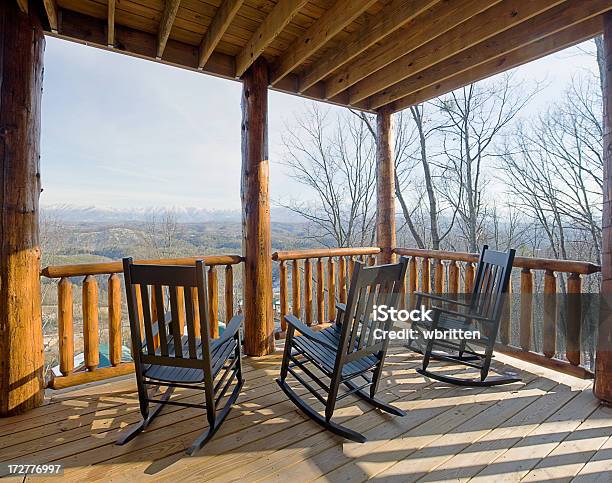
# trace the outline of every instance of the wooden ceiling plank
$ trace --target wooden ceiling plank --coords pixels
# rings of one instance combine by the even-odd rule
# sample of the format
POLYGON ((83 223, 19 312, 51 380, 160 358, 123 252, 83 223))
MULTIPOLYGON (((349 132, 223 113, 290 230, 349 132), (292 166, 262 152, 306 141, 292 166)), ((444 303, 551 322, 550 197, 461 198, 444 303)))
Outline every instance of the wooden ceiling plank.
POLYGON ((163 14, 159 26, 156 58, 161 59, 171 32, 172 26, 179 8, 181 0, 166 0, 163 14))
POLYGON ((116 0, 108 0, 108 8, 107 31, 107 41, 108 47, 114 47, 115 39, 115 12, 116 0))
POLYGON ((385 38, 377 45, 371 47, 353 61, 335 72, 325 83, 325 98, 331 99, 349 87, 406 54, 481 12, 500 0, 454 0, 450 2, 440 2, 407 23, 400 29, 385 38))
POLYGON ((374 109, 404 97, 416 91, 427 87, 494 58, 518 49, 531 43, 595 16, 599 15, 612 8, 611 0, 582 0, 578 2, 570 0, 562 4, 524 22, 489 39, 475 45, 458 55, 447 59, 417 74, 401 81, 367 99, 368 107, 374 109))
POLYGON ((411 106, 422 103, 468 85, 554 53, 592 38, 600 34, 603 30, 602 16, 597 16, 539 40, 520 49, 490 60, 484 63, 406 96, 386 106, 395 112, 403 110, 411 106))
POLYGON ((58 16, 57 14, 58 10, 56 0, 43 0, 44 6, 47 16, 49 23, 50 28, 53 33, 58 33, 58 16))
POLYGON ((270 84, 274 85, 322 47, 338 33, 355 20, 365 11, 374 4, 377 0, 337 0, 334 4, 309 28, 301 38, 297 39, 285 53, 272 66, 270 78, 270 84))
POLYGON ((341 47, 330 52, 324 58, 320 59, 300 77, 299 91, 302 93, 356 57, 370 47, 395 31, 438 2, 440 0, 394 0, 376 15, 374 20, 353 33, 347 41, 341 47))
POLYGON ((23 13, 28 13, 28 0, 17 0, 17 3, 20 9, 23 13))
POLYGON ((264 51, 285 28, 299 11, 309 0, 280 0, 262 22, 242 51, 236 57, 236 77, 240 77, 248 68, 264 51))
POLYGON ((414 75, 427 68, 502 32, 508 30, 533 17, 564 2, 564 0, 507 0, 491 7, 432 40, 352 86, 349 90, 351 103, 357 103, 404 79, 414 75))
POLYGON ((204 37, 200 46, 200 51, 199 55, 198 68, 202 70, 208 60, 242 5, 244 0, 225 0, 220 6, 211 23, 204 37))

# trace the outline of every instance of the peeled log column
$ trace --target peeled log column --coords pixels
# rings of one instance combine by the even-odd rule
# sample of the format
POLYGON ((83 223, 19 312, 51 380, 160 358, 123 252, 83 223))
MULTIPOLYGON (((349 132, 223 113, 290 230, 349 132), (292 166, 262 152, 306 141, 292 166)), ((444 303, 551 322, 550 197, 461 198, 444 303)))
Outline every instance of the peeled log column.
POLYGON ((40 149, 40 110, 42 90, 44 39, 41 26, 32 7, 30 15, 20 12, 16 1, 2 1, 0 5, 0 417, 24 412, 43 403, 43 347, 40 290, 40 256, 38 227, 40 183, 39 165, 40 149))
POLYGON ((604 182, 604 198, 602 222, 603 235, 602 252, 602 276, 599 332, 596 356, 594 394, 602 401, 612 404, 612 267, 612 200, 611 196, 612 188, 612 11, 603 15, 604 21, 604 66, 605 70, 603 103, 604 107, 604 133, 603 140, 604 182))
POLYGON ((377 244, 382 249, 378 257, 380 264, 392 263, 394 259, 393 250, 396 245, 395 206, 395 185, 394 168, 392 112, 387 109, 381 109, 377 114, 377 158, 376 169, 377 191, 377 244))
POLYGON ((92 276, 87 276, 84 280, 82 290, 83 329, 85 366, 89 371, 93 371, 99 364, 99 331, 98 308, 99 293, 96 279, 92 276))
POLYGON ((241 188, 244 272, 244 343, 246 355, 261 356, 274 352, 274 326, 272 306, 272 271, 270 219, 268 141, 267 128, 267 111, 268 107, 267 92, 268 80, 267 65, 264 59, 258 58, 243 76, 242 105, 242 174, 241 188))
POLYGON ((74 368, 74 347, 73 324, 73 307, 72 284, 69 278, 62 278, 58 285, 58 327, 60 370, 62 375, 66 376, 72 372, 74 368))

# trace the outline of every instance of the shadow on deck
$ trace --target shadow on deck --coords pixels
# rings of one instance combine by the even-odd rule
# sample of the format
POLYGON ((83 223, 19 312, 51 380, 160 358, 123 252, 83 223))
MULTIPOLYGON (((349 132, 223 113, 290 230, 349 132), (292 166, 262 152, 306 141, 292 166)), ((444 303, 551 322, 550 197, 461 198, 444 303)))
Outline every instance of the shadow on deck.
MULTIPOLYGON (((612 464, 612 409, 601 407, 592 394, 591 383, 499 355, 496 367, 521 372, 523 382, 505 386, 471 389, 452 387, 422 378, 416 371, 421 359, 396 347, 390 351, 380 395, 408 412, 404 419, 384 414, 351 397, 344 399, 334 415, 338 421, 365 434, 369 440, 366 444, 349 443, 325 431, 299 413, 274 382, 279 370, 280 355, 245 360, 246 384, 236 406, 214 439, 193 458, 183 452, 204 429, 207 423, 201 410, 166 406, 151 428, 124 447, 113 445, 120 431, 140 418, 133 377, 51 394, 47 404, 24 415, 0 420, 0 461, 27 463, 62 463, 66 480, 132 481, 152 477, 158 480, 256 481, 303 481, 316 479, 361 481, 370 478, 401 481, 511 480, 564 481, 571 479, 609 481, 612 464)), ((176 396, 187 401, 196 401, 204 395, 183 389, 176 396)), ((436 365, 433 369, 455 374, 464 368, 436 365)))

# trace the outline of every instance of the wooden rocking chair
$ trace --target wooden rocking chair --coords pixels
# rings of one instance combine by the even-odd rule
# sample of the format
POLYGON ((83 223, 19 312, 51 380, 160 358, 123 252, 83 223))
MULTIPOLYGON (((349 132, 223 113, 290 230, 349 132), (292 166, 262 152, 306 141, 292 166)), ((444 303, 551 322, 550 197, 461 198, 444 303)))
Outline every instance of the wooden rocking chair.
POLYGON ((399 264, 366 267, 356 261, 346 305, 338 304, 339 311, 336 322, 333 326, 316 333, 291 314, 285 316, 288 326, 280 378, 276 381, 292 402, 309 417, 325 428, 345 438, 358 442, 365 442, 366 438, 361 434, 331 421, 337 401, 351 394, 358 396, 373 406, 395 415, 405 416, 403 411, 374 397, 381 377, 389 339, 376 337, 376 329, 391 330, 394 321, 374 321, 372 315, 374 305, 396 306, 403 287, 408 258, 402 258, 399 264), (325 418, 307 404, 286 382, 289 373, 325 406, 325 418), (349 390, 338 396, 340 384, 346 386, 349 390), (306 381, 303 375, 308 376, 317 387, 306 381), (327 395, 322 395, 318 389, 327 395))
POLYGON ((140 423, 123 434, 116 444, 125 444, 149 426, 165 404, 206 409, 209 426, 206 432, 196 439, 186 453, 192 455, 211 439, 226 417, 239 394, 244 381, 242 376, 240 328, 244 317, 236 315, 228 323, 221 337, 209 341, 207 294, 204 264, 200 259, 192 266, 138 265, 133 263, 131 258, 124 258, 123 264, 134 361, 140 408, 143 419, 140 423), (205 404, 195 404, 169 399, 176 387, 203 390, 205 404), (168 388, 159 399, 150 398, 149 385, 168 388), (218 414, 216 409, 235 379, 235 387, 218 414), (155 294, 157 321, 150 303, 149 286, 155 294), (178 287, 184 287, 184 312, 179 306, 178 287), (137 300, 137 290, 140 291, 142 303, 142 321, 137 300), (179 316, 180 311, 185 315, 185 328, 181 327, 179 316), (169 308, 164 303, 165 288, 169 295, 169 308), (200 326, 196 324, 194 314, 199 314, 200 326), (196 290, 198 303, 196 304, 192 289, 196 290), (149 403, 157 403, 153 410, 149 409, 149 403))
POLYGON ((515 251, 511 250, 507 253, 490 250, 486 244, 482 249, 472 292, 468 302, 455 298, 449 298, 427 293, 417 292, 415 307, 420 308, 425 297, 432 303, 429 307, 433 312, 433 323, 413 322, 412 328, 422 336, 410 341, 408 347, 416 352, 424 354, 423 365, 418 372, 432 379, 463 386, 490 386, 521 381, 514 374, 510 374, 488 377, 494 347, 500 325, 503 306, 507 297, 515 251), (429 363, 432 358, 466 365, 480 370, 480 378, 472 379, 444 375, 427 370, 429 363), (480 334, 480 339, 456 338, 424 338, 425 331, 433 332, 437 329, 442 332, 455 329, 457 335, 469 331, 473 333, 477 330, 480 334))

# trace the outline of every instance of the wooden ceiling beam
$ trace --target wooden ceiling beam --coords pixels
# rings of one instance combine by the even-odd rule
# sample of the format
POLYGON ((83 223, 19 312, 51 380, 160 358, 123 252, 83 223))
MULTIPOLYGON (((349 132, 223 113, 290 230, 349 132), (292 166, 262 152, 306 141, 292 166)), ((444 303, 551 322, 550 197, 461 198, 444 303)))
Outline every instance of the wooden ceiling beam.
POLYGON ((360 29, 352 33, 350 37, 341 48, 334 50, 318 61, 300 76, 299 92, 303 92, 338 69, 370 47, 395 31, 440 0, 394 0, 376 15, 375 20, 368 22, 360 29))
POLYGON ((452 2, 444 1, 438 3, 407 23, 400 29, 385 38, 377 45, 370 48, 347 65, 336 71, 325 83, 325 98, 330 99, 347 89, 354 84, 406 54, 486 9, 500 0, 453 0, 452 2))
POLYGON ((355 20, 376 2, 376 0, 337 0, 314 24, 282 54, 272 67, 270 77, 270 84, 274 85, 291 72, 322 47, 336 35, 355 20))
POLYGON ((523 48, 493 59, 444 80, 440 82, 417 91, 386 106, 394 112, 400 111, 414 105, 422 103, 450 92, 454 90, 522 65, 554 53, 582 42, 601 34, 603 27, 602 16, 597 16, 539 40, 523 48))
POLYGON ((16 0, 18 5, 20 9, 23 13, 28 13, 28 0, 16 0))
POLYGON ((53 33, 58 33, 58 17, 57 12, 58 12, 56 0, 43 0, 43 2, 50 28, 53 33))
POLYGON ((269 44, 279 35, 304 5, 309 2, 307 0, 280 0, 261 23, 249 41, 240 53, 236 57, 236 77, 240 77, 264 51, 269 44))
POLYGON ((413 76, 407 78, 385 89, 379 93, 367 99, 364 105, 374 109, 407 96, 416 91, 434 84, 487 61, 491 59, 521 48, 564 29, 598 15, 612 8, 611 0, 582 0, 578 2, 570 0, 547 11, 493 37, 471 47, 460 54, 449 58, 413 76))
POLYGON ((198 66, 198 69, 203 69, 208 60, 242 5, 244 0, 226 0, 220 5, 204 37, 200 46, 198 66))
POLYGON ((408 77, 412 76, 435 64, 453 56, 481 42, 513 27, 561 3, 565 0, 507 0, 497 4, 473 17, 444 34, 439 36, 376 72, 354 85, 349 90, 351 103, 357 103, 408 77))
POLYGON ((171 32, 172 26, 176 17, 181 0, 166 0, 164 9, 158 31, 158 37, 156 58, 161 59, 171 32))
POLYGON ((116 0, 108 0, 108 4, 107 27, 107 43, 109 47, 114 47, 115 37, 115 4, 116 0))

